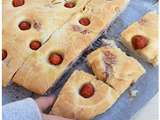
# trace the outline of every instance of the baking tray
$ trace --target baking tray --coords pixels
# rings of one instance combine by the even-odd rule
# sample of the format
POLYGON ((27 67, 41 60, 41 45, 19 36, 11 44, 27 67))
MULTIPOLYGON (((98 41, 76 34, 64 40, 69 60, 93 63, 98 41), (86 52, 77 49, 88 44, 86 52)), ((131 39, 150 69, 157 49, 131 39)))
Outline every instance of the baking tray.
MULTIPOLYGON (((80 69, 90 73, 92 73, 91 69, 87 66, 86 61, 86 57, 90 52, 103 45, 103 39, 111 39, 115 40, 116 43, 118 47, 119 47, 129 55, 134 57, 143 65, 146 70, 146 74, 141 77, 138 81, 127 90, 121 96, 113 106, 107 111, 103 114, 96 117, 95 120, 128 120, 140 109, 158 92, 158 66, 154 67, 133 55, 131 52, 120 43, 119 35, 127 26, 141 18, 145 13, 149 11, 154 10, 158 11, 158 7, 157 0, 130 0, 130 2, 128 6, 124 11, 124 12, 120 14, 102 34, 95 42, 86 49, 76 62, 72 64, 70 68, 64 73, 58 81, 56 85, 48 91, 47 95, 52 94, 58 94, 64 84, 75 69, 80 69), (133 90, 139 91, 135 97, 131 97, 129 93, 133 90)), ((2 89, 3 93, 2 101, 3 105, 13 101, 16 101, 27 97, 31 97, 35 98, 38 96, 33 93, 28 91, 21 87, 14 84, 2 89)))

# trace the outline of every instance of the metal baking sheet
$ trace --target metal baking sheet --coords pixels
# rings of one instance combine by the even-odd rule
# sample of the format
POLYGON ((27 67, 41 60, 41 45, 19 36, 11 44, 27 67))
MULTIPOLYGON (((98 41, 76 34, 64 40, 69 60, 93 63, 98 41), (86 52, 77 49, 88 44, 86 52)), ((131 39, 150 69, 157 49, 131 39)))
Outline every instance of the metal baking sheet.
MULTIPOLYGON (((146 70, 146 74, 141 77, 137 82, 124 93, 110 109, 103 114, 96 117, 95 120, 128 120, 141 108, 158 92, 158 67, 154 67, 138 58, 135 56, 124 47, 119 41, 119 33, 124 30, 127 26, 136 21, 140 18, 147 12, 151 10, 158 10, 158 7, 157 0, 130 0, 130 2, 128 6, 122 14, 113 21, 109 28, 105 30, 101 36, 89 47, 84 52, 80 58, 75 62, 69 70, 65 72, 59 80, 55 87, 51 88, 48 93, 49 94, 58 94, 60 90, 64 84, 67 80, 67 79, 75 69, 81 69, 87 72, 92 73, 91 69, 87 66, 86 61, 86 55, 90 53, 92 51, 99 47, 103 44, 103 38, 109 39, 113 39, 115 40, 118 47, 119 47, 129 55, 135 57, 143 65, 146 70), (128 95, 131 90, 138 90, 138 93, 136 97, 132 98, 128 95)), ((13 84, 6 88, 3 88, 3 96, 2 100, 3 104, 6 104, 10 102, 22 99, 28 97, 32 97, 34 98, 38 96, 28 91, 21 87, 14 84, 13 84)))

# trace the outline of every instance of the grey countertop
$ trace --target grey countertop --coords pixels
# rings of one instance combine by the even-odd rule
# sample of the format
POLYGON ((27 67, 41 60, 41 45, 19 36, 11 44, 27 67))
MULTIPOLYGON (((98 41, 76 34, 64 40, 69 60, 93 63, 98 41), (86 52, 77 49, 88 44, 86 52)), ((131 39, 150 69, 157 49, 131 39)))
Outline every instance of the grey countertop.
POLYGON ((146 105, 142 108, 133 116, 131 120, 159 120, 158 115, 159 117, 158 112, 158 102, 159 104, 158 97, 158 92, 146 105))

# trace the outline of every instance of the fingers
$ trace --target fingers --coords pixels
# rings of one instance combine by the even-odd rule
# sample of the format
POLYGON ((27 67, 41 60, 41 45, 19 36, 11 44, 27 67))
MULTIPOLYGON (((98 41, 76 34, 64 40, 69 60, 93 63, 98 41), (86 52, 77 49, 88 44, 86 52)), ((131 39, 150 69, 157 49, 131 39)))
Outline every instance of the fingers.
POLYGON ((50 107, 51 106, 52 106, 56 99, 56 97, 54 96, 50 96, 48 97, 41 97, 36 100, 37 104, 38 105, 40 110, 43 111, 50 107))
POLYGON ((73 119, 69 119, 57 116, 49 115, 43 114, 42 116, 43 120, 71 120, 73 119))
MULTIPOLYGON (((56 99, 56 97, 55 96, 52 96, 48 97, 41 97, 36 100, 37 104, 42 112, 43 111, 44 111, 49 107, 53 105, 56 99)), ((43 120, 72 120, 70 119, 69 119, 57 116, 51 115, 42 114, 42 116, 43 120)))

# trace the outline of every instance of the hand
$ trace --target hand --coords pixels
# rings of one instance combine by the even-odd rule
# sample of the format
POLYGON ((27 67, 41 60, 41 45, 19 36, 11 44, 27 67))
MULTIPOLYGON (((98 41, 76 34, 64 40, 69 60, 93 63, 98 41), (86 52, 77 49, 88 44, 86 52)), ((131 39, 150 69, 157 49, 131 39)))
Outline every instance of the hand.
POLYGON ((57 116, 44 114, 43 112, 53 105, 56 99, 54 96, 49 96, 51 97, 41 97, 36 100, 36 102, 38 106, 42 113, 42 116, 43 120, 72 120, 70 119, 69 119, 57 116))

